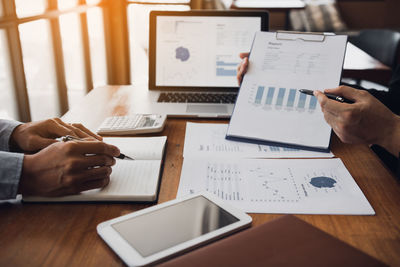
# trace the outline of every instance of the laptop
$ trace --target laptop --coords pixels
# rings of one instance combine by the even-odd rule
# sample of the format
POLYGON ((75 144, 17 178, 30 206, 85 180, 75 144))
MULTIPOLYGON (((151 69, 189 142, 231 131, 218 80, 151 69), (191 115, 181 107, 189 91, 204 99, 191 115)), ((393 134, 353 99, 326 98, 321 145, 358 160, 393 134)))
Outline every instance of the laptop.
POLYGON ((232 113, 238 90, 236 75, 237 66, 240 62, 239 53, 250 51, 255 32, 268 30, 268 12, 232 11, 151 11, 150 16, 149 71, 149 80, 148 89, 134 87, 134 97, 130 112, 141 113, 152 113, 165 114, 171 117, 199 117, 210 118, 214 117, 229 118, 232 113))

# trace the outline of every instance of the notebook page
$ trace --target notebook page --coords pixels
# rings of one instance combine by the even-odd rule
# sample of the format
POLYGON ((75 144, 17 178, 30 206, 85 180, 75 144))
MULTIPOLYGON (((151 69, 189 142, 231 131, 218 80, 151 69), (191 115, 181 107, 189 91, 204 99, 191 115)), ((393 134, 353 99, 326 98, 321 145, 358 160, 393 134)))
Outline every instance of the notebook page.
POLYGON ((39 201, 52 202, 75 201, 151 201, 156 199, 161 164, 161 160, 137 160, 133 161, 129 160, 121 160, 117 159, 116 165, 112 166, 112 172, 109 184, 105 188, 89 190, 76 195, 53 198, 41 197, 29 197, 23 199, 26 201, 39 201))
POLYGON ((103 138, 104 142, 114 145, 118 147, 122 153, 137 160, 162 160, 163 152, 166 141, 166 136, 162 136, 160 137, 107 137, 103 138))
POLYGON ((152 196, 156 194, 158 184, 160 167, 161 165, 161 160, 141 160, 137 161, 117 160, 117 162, 113 169, 111 176, 110 184, 106 187, 98 192, 101 195, 126 196, 126 197, 133 196, 152 196))

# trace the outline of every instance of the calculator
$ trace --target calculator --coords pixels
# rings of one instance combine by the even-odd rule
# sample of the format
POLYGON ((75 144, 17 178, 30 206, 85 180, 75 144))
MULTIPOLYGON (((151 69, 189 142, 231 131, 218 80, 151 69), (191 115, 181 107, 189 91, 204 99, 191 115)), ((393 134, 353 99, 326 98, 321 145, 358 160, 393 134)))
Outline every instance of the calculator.
POLYGON ((107 117, 103 122, 97 131, 98 134, 111 135, 125 135, 134 134, 151 133, 158 132, 162 131, 165 125, 166 119, 166 115, 154 114, 135 114, 127 116, 117 116, 107 117))

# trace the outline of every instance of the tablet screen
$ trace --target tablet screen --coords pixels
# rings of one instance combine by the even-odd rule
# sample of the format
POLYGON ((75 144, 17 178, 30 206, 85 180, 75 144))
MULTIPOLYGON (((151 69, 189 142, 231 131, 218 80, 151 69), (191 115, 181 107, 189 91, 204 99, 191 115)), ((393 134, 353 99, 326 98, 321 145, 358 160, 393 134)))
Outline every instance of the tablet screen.
POLYGON ((146 257, 192 239, 239 221, 240 220, 203 196, 199 196, 170 206, 117 223, 113 224, 112 227, 134 248, 144 257, 146 257))

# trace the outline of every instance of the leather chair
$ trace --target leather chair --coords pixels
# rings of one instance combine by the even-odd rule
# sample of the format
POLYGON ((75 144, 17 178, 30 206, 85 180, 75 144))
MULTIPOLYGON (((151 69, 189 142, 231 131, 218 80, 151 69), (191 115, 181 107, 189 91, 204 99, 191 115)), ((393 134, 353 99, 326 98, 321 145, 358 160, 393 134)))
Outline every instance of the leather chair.
POLYGON ((359 35, 355 36, 349 37, 349 41, 373 57, 380 61, 384 64, 394 69, 400 61, 400 32, 384 29, 369 29, 360 31, 359 35))

